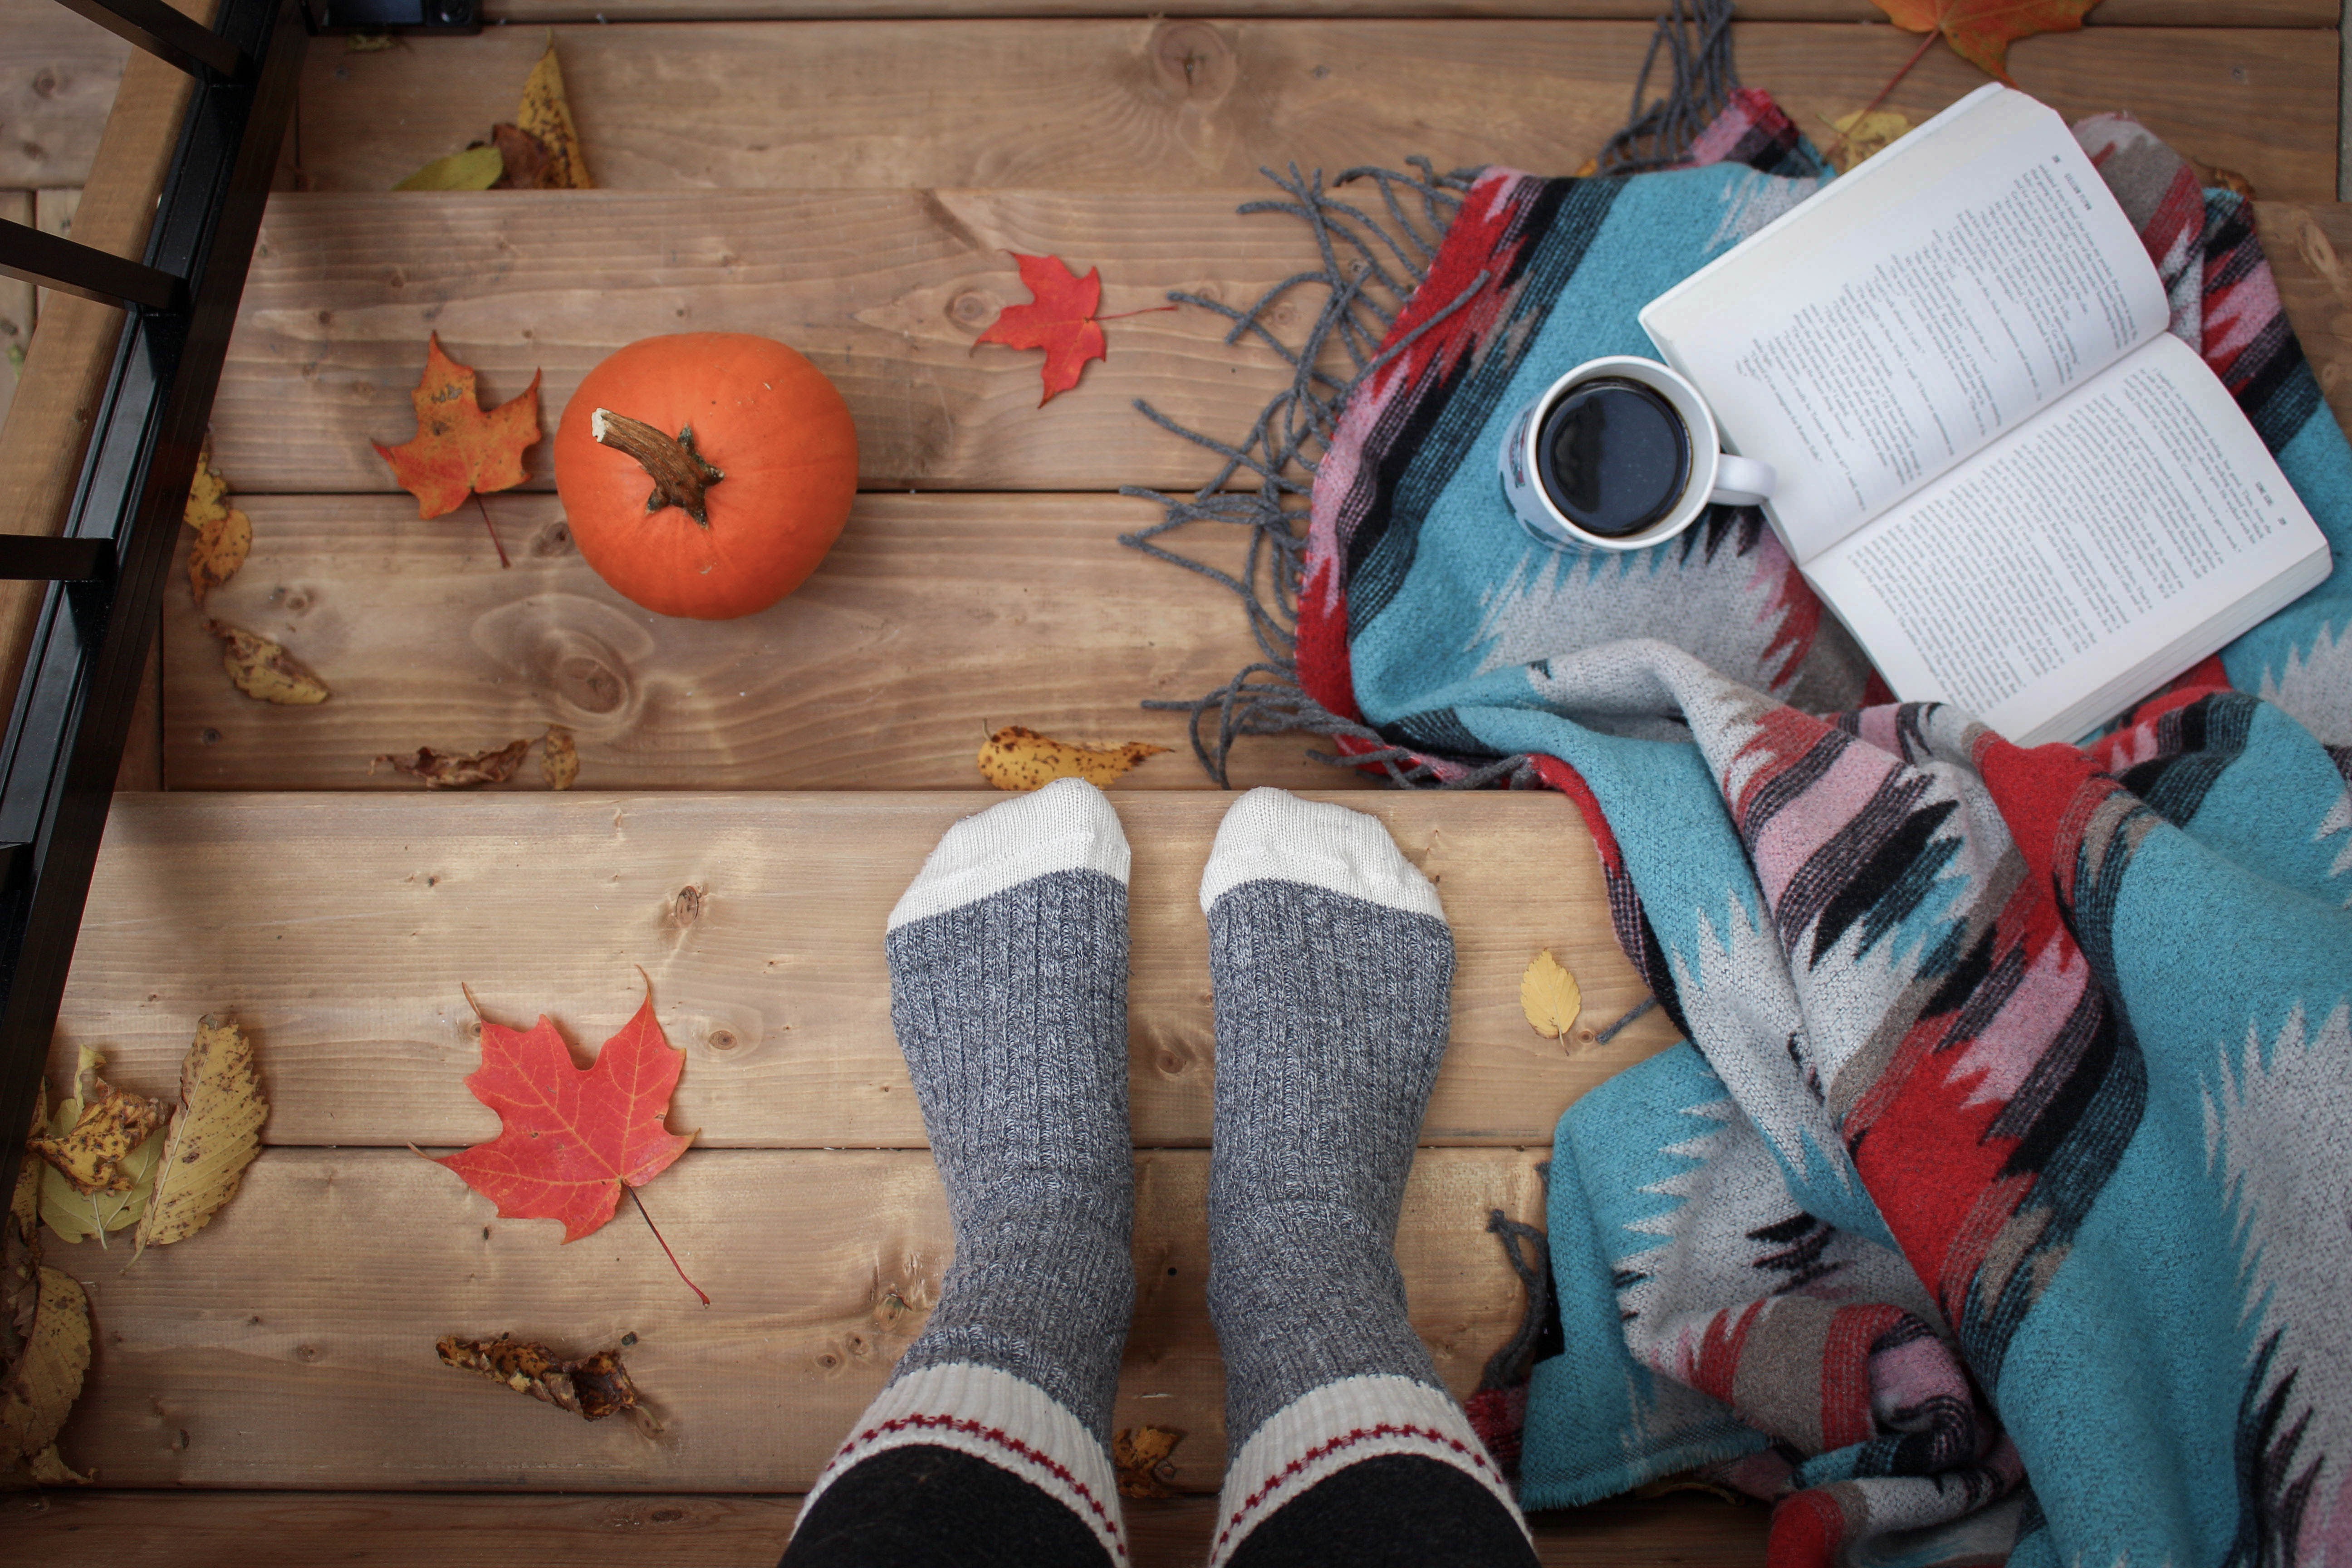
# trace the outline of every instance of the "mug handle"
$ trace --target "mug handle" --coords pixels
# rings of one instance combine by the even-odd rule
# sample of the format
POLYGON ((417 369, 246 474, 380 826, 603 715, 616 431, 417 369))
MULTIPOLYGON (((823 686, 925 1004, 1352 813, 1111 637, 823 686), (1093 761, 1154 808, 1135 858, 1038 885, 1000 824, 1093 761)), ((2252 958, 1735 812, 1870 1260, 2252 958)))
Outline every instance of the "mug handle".
POLYGON ((1710 503, 1752 507, 1769 499, 1777 486, 1777 476, 1771 465, 1724 452, 1718 458, 1715 486, 1709 497, 1710 503))

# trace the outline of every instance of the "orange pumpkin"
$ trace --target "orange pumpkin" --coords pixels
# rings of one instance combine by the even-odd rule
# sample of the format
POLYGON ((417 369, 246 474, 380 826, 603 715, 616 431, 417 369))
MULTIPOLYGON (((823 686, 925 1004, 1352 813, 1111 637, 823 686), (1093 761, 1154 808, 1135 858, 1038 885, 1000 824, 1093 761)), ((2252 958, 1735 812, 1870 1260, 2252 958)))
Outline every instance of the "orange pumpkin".
POLYGON ((763 610, 803 584, 838 538, 856 493, 858 458, 855 428, 842 395, 807 359, 782 343, 750 334, 703 332, 647 338, 615 352, 589 373, 569 402, 554 441, 555 480, 582 555, 609 585, 639 605, 669 616, 723 620, 763 610))

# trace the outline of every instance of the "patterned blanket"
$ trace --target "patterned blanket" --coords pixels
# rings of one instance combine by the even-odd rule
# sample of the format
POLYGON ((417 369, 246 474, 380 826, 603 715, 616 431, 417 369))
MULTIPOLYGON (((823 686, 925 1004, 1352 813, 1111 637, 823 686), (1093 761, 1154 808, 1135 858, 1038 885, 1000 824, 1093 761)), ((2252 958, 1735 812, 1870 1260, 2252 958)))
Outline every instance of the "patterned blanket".
MULTIPOLYGON (((1516 778, 1571 795, 1601 844, 1619 939, 1688 1041, 1587 1095, 1559 1123, 1549 1220, 1563 1351, 1534 1366, 1521 1470, 1529 1507, 1575 1504, 1695 1467, 1776 1503, 1772 1562, 2311 1563, 2352 1554, 2352 582, 2340 573, 2090 744, 2020 750, 1947 706, 1895 705, 1754 512, 1718 508, 1674 545, 1633 555, 1561 552, 1533 543, 1504 507, 1492 455, 1502 418, 1582 359, 1649 350, 1636 309, 1813 190, 1818 164, 1768 99, 1744 92, 1676 172, 1575 181, 1488 169, 1475 178, 1370 374, 1352 390, 1315 479, 1298 610, 1297 679, 1347 752, 1402 748, 1422 779, 1458 780, 1524 752, 1516 778)), ((2104 116, 2076 129, 2160 268, 2180 333, 2226 382, 2341 554, 2352 542, 2352 457, 2285 322, 2243 200, 2200 186, 2184 163, 2130 121, 2104 116)))

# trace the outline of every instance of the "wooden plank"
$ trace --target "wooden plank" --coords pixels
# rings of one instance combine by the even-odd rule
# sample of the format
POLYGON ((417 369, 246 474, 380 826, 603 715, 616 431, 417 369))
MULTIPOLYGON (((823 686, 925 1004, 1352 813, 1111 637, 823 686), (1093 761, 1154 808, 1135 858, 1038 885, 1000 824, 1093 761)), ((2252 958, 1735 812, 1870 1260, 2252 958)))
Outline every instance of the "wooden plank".
MULTIPOLYGON (((507 1221, 450 1173, 403 1150, 271 1150, 250 1168, 238 1196, 192 1242, 149 1251, 131 1268, 89 1242, 47 1254, 91 1289, 99 1349, 60 1449, 113 1486, 281 1486, 293 1476, 316 1488, 747 1491, 804 1490, 935 1303, 952 1240, 934 1164, 925 1152, 689 1152, 644 1194, 670 1247, 713 1301, 701 1307, 631 1216, 567 1247, 551 1221, 507 1221), (667 1430, 651 1442, 621 1420, 590 1425, 436 1363, 437 1337, 505 1332, 584 1350, 638 1336, 626 1363, 667 1430)), ((1204 1300, 1206 1152, 1142 1154, 1137 1161, 1136 1304, 1114 1423, 1172 1426, 1189 1434, 1172 1462, 1182 1490, 1213 1490, 1223 1468, 1222 1375, 1204 1300)), ((1518 1323, 1524 1293, 1486 1226, 1489 1210, 1540 1220, 1539 1150, 1432 1150, 1422 1153, 1408 1184, 1397 1248, 1415 1323, 1449 1389, 1465 1395, 1518 1323)))
MULTIPOLYGON (((83 193, 79 188, 39 190, 34 194, 34 226, 40 231, 58 237, 72 238, 75 216, 79 209, 83 193)), ((36 318, 47 308, 55 291, 40 286, 36 291, 36 318)))
MULTIPOLYGON (((492 1017, 521 1026, 544 1011, 591 1052, 635 1009, 646 975, 664 1029, 688 1055, 673 1116, 706 1147, 920 1147, 924 1132, 890 1025, 882 934, 887 912, 948 825, 1003 797, 992 792, 614 796, 572 795, 126 795, 114 803, 56 1035, 51 1073, 64 1084, 82 1043, 106 1052, 113 1082, 167 1093, 201 1015, 232 1011, 257 1038, 273 1110, 264 1136, 274 1144, 466 1144, 495 1135, 499 1122, 462 1085, 478 1060, 478 1026, 461 984, 492 1017)), ((1590 1039, 1646 995, 1612 936, 1598 854, 1570 802, 1550 794, 1456 795, 1378 791, 1346 797, 1380 817, 1439 887, 1458 945, 1452 1046, 1422 1136, 1431 1144, 1549 1144, 1559 1113, 1583 1090, 1676 1037, 1655 1008, 1604 1045, 1590 1039), (1523 967, 1545 948, 1580 978, 1585 1011, 1575 1037, 1557 1043, 1533 1034, 1517 1002, 1523 967)), ((1112 792, 1133 850, 1129 1042, 1133 1132, 1139 1146, 1201 1145, 1209 1140, 1214 1044, 1198 879, 1230 795, 1120 790, 1112 792)))
MULTIPOLYGON (((1427 154, 1442 168, 1496 162, 1557 174, 1577 169, 1621 123, 1653 31, 1647 21, 1134 19, 866 21, 562 26, 555 32, 593 174, 604 187, 1248 187, 1262 165, 1339 168, 1427 154), (940 104, 954 103, 954 134, 940 134, 940 104)), ((2336 196, 2338 57, 2330 30, 2106 27, 2021 41, 2010 55, 2016 80, 2070 116, 2127 108, 2189 156, 2239 172, 2267 197, 2325 200, 2336 196)), ((541 28, 509 28, 362 55, 313 51, 301 89, 301 161, 315 190, 380 191, 513 116, 520 85, 545 41, 541 28)), ((1915 51, 1916 37, 1887 25, 1751 23, 1736 29, 1741 79, 1770 89, 1808 132, 1869 101, 1915 51)), ((1888 105, 1917 121, 1983 83, 1982 73, 1939 47, 1903 80, 1888 105)))
MULTIPOLYGON (((1131 400, 1143 396, 1194 428, 1228 435, 1245 429, 1290 375, 1279 358, 1258 344, 1223 345, 1223 321, 1198 309, 1143 315, 1111 327, 1111 358, 1090 366, 1080 388, 1038 408, 1035 355, 974 343, 1003 305, 1025 300, 1008 251, 1051 252, 1101 265, 1108 310, 1142 309, 1178 288, 1244 301, 1314 259, 1305 227, 1276 214, 1236 217, 1232 192, 725 192, 673 196, 618 192, 275 197, 215 414, 215 454, 243 494, 387 491, 392 480, 369 440, 403 441, 415 430, 410 397, 428 331, 482 374, 485 397, 510 397, 542 369, 544 422, 551 427, 581 376, 608 353, 644 335, 690 328, 759 331, 793 340, 840 384, 858 421, 868 485, 949 489, 1109 489, 1129 482, 1186 489, 1212 477, 1213 458, 1137 416, 1131 400)), ((534 488, 549 487, 548 442, 529 453, 534 488)), ((1303 299, 1273 312, 1278 330, 1299 331, 1303 299)))
MULTIPOLYGON (((955 6, 958 16, 1097 17, 1120 15, 1235 16, 1423 16, 1651 21, 1660 9, 1657 0, 978 0, 955 6)), ((931 17, 943 13, 939 0, 486 0, 482 15, 492 22, 569 23, 786 18, 931 17)), ((2336 26, 2340 11, 2334 0, 2101 0, 2084 19, 2091 26, 2168 26, 2325 27, 2336 26)), ((1867 0, 1740 0, 1738 14, 1744 20, 1846 22, 1880 21, 1886 14, 1867 0)))
MULTIPOLYGON (((1003 306, 1027 300, 1010 252, 1053 252, 1101 267, 1106 313, 1156 306, 1175 288, 1252 300, 1314 256, 1306 226, 1276 215, 1237 219, 1230 193, 698 191, 685 195, 600 192, 278 195, 272 198, 213 416, 215 460, 241 494, 391 491, 394 481, 369 441, 403 442, 415 431, 412 398, 430 331, 454 357, 478 369, 485 399, 512 397, 543 369, 543 424, 551 430, 582 374, 614 349, 648 334, 691 330, 746 331, 783 338, 812 357, 844 392, 857 420, 866 482, 878 488, 1109 490, 1128 482, 1191 488, 1213 476, 1214 457, 1140 418, 1131 400, 1146 396, 1180 421, 1230 437, 1244 430, 1292 374, 1270 349, 1223 344, 1226 322, 1198 308, 1112 323, 1108 360, 1090 365, 1083 386, 1040 409, 1037 353, 974 343, 1003 306)), ((534 488, 549 486, 549 441, 527 454, 534 488)))
MULTIPOLYGON (((255 522, 255 550, 241 574, 198 611, 185 584, 184 551, 167 588, 170 783, 180 789, 416 789, 415 780, 371 765, 379 754, 479 749, 564 725, 576 736, 584 786, 600 789, 970 789, 980 785, 973 755, 982 738, 1008 723, 1095 744, 1139 739, 1171 748, 1128 777, 1136 788, 1211 788, 1190 747, 1187 714, 1142 710, 1143 699, 1195 699, 1261 657, 1238 600, 1213 583, 1118 545, 1117 534, 1160 520, 1156 504, 1110 496, 866 496, 818 574, 771 611, 729 623, 677 619, 646 613, 608 589, 576 552, 552 495, 497 496, 488 503, 515 564, 502 572, 474 509, 424 523, 406 497, 243 497, 255 522), (272 635, 322 675, 335 696, 317 708, 280 708, 246 698, 226 680, 206 617, 272 635)), ((1247 740, 1234 754, 1235 782, 1339 789, 1360 775, 1307 760, 1311 736, 1247 740)), ((1199 530, 1186 543, 1238 572, 1244 542, 1199 530)), ((516 783, 540 788, 535 767, 516 783)))
POLYGON ((0 0, 0 184, 26 187, 80 186, 87 179, 131 47, 127 42, 51 0, 0 0))
MULTIPOLYGON (((310 1568, 328 1561, 350 1568, 531 1568, 549 1561, 590 1561, 618 1549, 641 1568, 744 1568, 774 1563, 789 1536, 800 1500, 792 1496, 659 1494, 489 1496, 466 1493, 172 1492, 61 1489, 0 1498, 0 1542, 24 1562, 105 1563, 110 1568, 310 1568)), ((1684 1492, 1658 1500, 1626 1499, 1531 1518, 1538 1559, 1548 1568, 1617 1568, 1671 1563, 1685 1568, 1751 1568, 1762 1563, 1769 1511, 1684 1492)), ((1122 1504, 1135 1568, 1195 1568, 1206 1559, 1216 1515, 1214 1500, 1195 1495, 1122 1504)))

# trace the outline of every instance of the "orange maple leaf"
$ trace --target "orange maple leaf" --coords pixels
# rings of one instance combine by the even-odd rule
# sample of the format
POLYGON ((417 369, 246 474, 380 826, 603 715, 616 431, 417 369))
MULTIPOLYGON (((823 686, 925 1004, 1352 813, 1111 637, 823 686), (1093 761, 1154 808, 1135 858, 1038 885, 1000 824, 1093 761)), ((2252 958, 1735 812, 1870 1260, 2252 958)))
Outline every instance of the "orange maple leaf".
POLYGON ((1943 36, 1961 57, 2003 82, 2014 86, 2005 65, 2008 44, 2036 34, 2076 30, 2097 0, 1874 0, 1891 20, 1906 31, 1943 36))
POLYGON ((1036 257, 1013 253, 1023 283, 1033 293, 1034 303, 1007 307, 976 342, 1002 343, 1017 348, 1044 348, 1047 357, 1041 372, 1044 389, 1039 406, 1076 385, 1086 362, 1107 358, 1106 338, 1096 318, 1100 300, 1099 268, 1094 268, 1080 279, 1055 256, 1036 257))
POLYGON ((396 447, 371 442, 391 467, 401 486, 418 498, 422 519, 439 518, 458 507, 471 493, 500 491, 520 483, 526 476, 520 454, 541 438, 539 407, 540 374, 521 395, 487 413, 479 406, 474 370, 450 359, 440 348, 436 333, 429 337, 427 364, 413 395, 419 434, 396 447))

